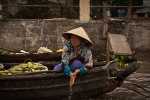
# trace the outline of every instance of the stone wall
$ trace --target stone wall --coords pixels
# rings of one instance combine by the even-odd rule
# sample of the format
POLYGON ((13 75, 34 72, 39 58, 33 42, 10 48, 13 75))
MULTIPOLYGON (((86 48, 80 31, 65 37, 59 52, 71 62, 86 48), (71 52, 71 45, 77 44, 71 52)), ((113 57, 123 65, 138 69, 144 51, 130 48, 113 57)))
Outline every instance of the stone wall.
POLYGON ((129 41, 130 45, 132 48, 132 50, 139 51, 150 51, 150 20, 138 20, 134 21, 134 19, 129 25, 129 41))
POLYGON ((63 47, 67 41, 64 40, 61 35, 62 33, 77 27, 83 27, 91 39, 94 45, 92 48, 92 49, 97 50, 102 50, 105 48, 101 48, 106 44, 105 41, 101 40, 103 29, 103 21, 98 21, 82 22, 78 20, 70 20, 60 19, 46 20, 42 19, 44 20, 10 20, 0 21, 0 36, 1 34, 0 43, 0 48, 4 48, 16 50, 23 50, 31 52, 35 52, 37 51, 39 47, 46 47, 54 51, 60 48, 64 48, 63 47))
MULTIPOLYGON (((0 36, 1 34, 0 43, 0 48, 5 48, 15 50, 23 50, 31 52, 37 52, 38 48, 41 47, 46 47, 54 51, 58 49, 63 47, 67 41, 64 40, 61 35, 62 33, 77 27, 83 27, 89 36, 93 43, 94 44, 91 49, 94 51, 100 51, 104 53, 106 49, 106 39, 103 39, 103 20, 95 20, 87 22, 85 22, 77 20, 55 19, 41 19, 43 20, 33 19, 29 20, 25 19, 16 19, 14 20, 1 20, 0 23, 0 36)), ((146 20, 134 21, 133 19, 129 25, 129 37, 128 41, 132 50, 143 51, 145 51, 150 50, 150 25, 150 21, 146 20)))

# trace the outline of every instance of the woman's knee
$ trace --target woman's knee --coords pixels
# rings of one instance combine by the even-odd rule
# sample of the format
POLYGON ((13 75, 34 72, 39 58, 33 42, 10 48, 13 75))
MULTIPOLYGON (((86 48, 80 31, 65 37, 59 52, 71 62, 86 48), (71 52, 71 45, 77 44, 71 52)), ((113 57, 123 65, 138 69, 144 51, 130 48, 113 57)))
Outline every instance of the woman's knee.
POLYGON ((54 70, 60 70, 58 71, 63 72, 62 64, 57 64, 59 65, 55 65, 54 70))
POLYGON ((83 65, 81 61, 77 60, 76 60, 73 62, 72 63, 70 66, 71 70, 73 70, 73 71, 77 69, 82 67, 83 65))

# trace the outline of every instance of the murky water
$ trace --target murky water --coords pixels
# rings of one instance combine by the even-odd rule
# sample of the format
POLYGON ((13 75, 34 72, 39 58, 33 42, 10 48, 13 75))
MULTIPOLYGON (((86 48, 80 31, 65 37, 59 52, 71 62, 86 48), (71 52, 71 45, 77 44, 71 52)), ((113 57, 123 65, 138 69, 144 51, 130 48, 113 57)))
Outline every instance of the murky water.
POLYGON ((127 77, 127 80, 125 80, 122 86, 109 93, 99 96, 92 97, 85 100, 150 100, 150 62, 150 57, 146 56, 146 58, 142 58, 142 57, 137 60, 141 63, 141 64, 139 69, 134 73, 127 77), (149 96, 149 97, 147 97, 145 96, 149 96))
POLYGON ((73 93, 72 86, 70 86, 69 89, 70 89, 70 93, 68 97, 68 100, 71 100, 73 93))

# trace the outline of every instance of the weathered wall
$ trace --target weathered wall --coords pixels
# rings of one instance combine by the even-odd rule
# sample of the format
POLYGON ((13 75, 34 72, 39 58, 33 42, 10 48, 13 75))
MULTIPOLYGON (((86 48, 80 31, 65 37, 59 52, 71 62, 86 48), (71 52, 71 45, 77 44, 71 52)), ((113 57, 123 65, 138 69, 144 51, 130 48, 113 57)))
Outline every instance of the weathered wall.
POLYGON ((131 46, 133 50, 138 51, 150 51, 150 20, 141 20, 137 21, 132 21, 129 25, 129 40, 130 46, 131 46))
MULTIPOLYGON (((6 20, 0 21, 0 37, 1 35, 0 42, 0 48, 4 48, 16 50, 20 50, 22 49, 26 51, 33 52, 37 52, 38 48, 42 46, 47 47, 53 51, 58 50, 56 49, 62 48, 67 41, 64 40, 61 35, 62 33, 71 29, 79 27, 83 27, 89 36, 92 41, 94 45, 93 44, 92 50, 97 51, 101 50, 100 51, 104 52, 106 48, 106 40, 102 38, 103 26, 103 21, 101 20, 96 20, 87 22, 83 22, 78 20, 71 20, 59 19, 61 20, 55 19, 51 20, 53 19, 32 20, 23 20, 24 19, 20 20, 15 19, 17 20, 6 20)), ((131 21, 129 30, 129 37, 128 41, 132 50, 142 51, 146 51, 150 50, 150 41, 150 21, 149 20, 141 21, 143 20, 139 21, 131 21)))
POLYGON ((98 22, 93 21, 86 23, 88 22, 82 22, 78 20, 58 20, 53 19, 55 20, 14 20, 0 21, 0 36, 1 34, 0 43, 0 48, 4 48, 16 50, 20 50, 22 49, 27 51, 34 52, 38 50, 38 48, 42 46, 47 47, 53 51, 57 49, 62 48, 67 41, 64 40, 61 35, 62 33, 71 29, 79 27, 83 27, 93 42, 94 46, 92 48, 95 50, 102 50, 104 49, 105 41, 103 41, 99 38, 102 37, 103 23, 103 21, 96 21, 98 22))

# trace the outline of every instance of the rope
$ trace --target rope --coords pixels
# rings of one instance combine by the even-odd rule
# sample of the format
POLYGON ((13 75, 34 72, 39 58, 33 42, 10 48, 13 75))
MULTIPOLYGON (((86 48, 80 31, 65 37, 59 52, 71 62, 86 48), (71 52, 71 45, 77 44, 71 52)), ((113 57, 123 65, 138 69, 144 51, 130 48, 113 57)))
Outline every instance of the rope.
POLYGON ((149 93, 150 93, 150 91, 149 91, 142 87, 126 79, 125 80, 127 81, 140 88, 144 90, 149 93))
POLYGON ((150 98, 150 96, 147 96, 133 89, 128 87, 129 86, 124 85, 122 85, 128 89, 133 91, 145 97, 145 99, 148 98, 150 98))
MULTIPOLYGON (((114 69, 110 69, 121 78, 122 78, 122 79, 127 81, 140 88, 144 90, 149 93, 150 93, 150 91, 149 91, 138 85, 124 78, 113 70, 114 69)), ((128 89, 133 91, 147 98, 150 98, 150 96, 147 96, 135 90, 124 85, 123 86, 127 88, 128 88, 128 89)), ((117 82, 115 79, 114 82, 117 82)))
MULTIPOLYGON (((128 89, 133 91, 145 97, 146 98, 150 98, 150 96, 147 96, 133 89, 128 87, 128 86, 122 84, 122 86, 123 86, 128 89)), ((115 83, 116 82, 117 84, 117 81, 113 79, 115 83)))

